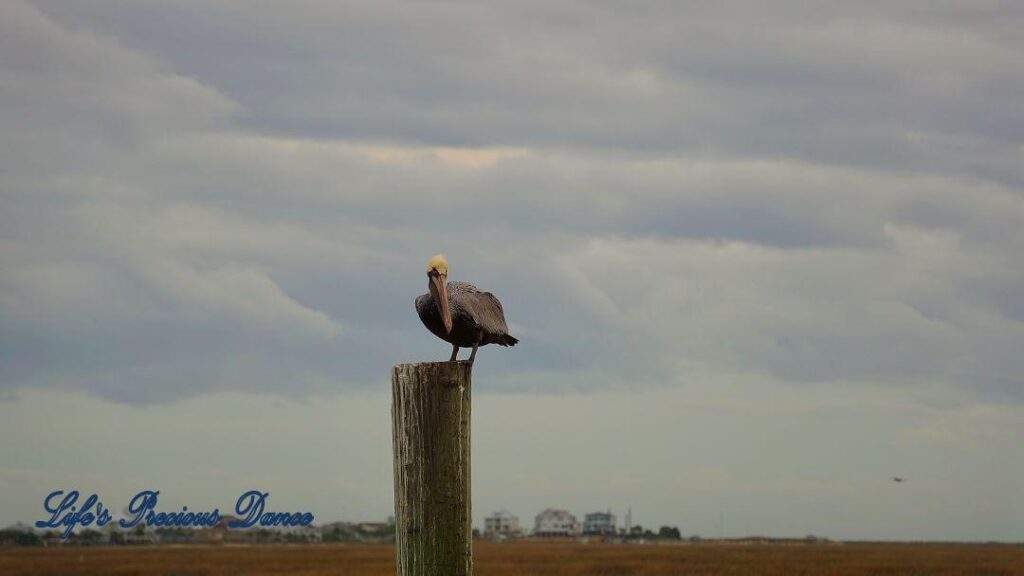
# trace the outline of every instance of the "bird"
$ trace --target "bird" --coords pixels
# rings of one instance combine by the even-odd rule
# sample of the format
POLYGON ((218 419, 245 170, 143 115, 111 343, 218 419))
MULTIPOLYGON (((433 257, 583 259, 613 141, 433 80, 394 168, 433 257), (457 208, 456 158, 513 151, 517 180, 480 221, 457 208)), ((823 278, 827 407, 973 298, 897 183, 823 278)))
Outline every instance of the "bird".
POLYGON ((491 293, 482 291, 472 284, 465 282, 447 282, 448 264, 444 255, 438 254, 429 259, 427 266, 428 286, 429 291, 415 299, 415 307, 422 322, 434 335, 452 344, 453 350, 449 361, 456 362, 460 347, 471 347, 472 351, 468 359, 469 365, 474 362, 478 347, 493 344, 504 346, 514 346, 520 341, 509 334, 501 302, 491 293))
POLYGON ((904 479, 901 477, 892 477, 892 481, 895 482, 900 483, 904 482, 904 479))

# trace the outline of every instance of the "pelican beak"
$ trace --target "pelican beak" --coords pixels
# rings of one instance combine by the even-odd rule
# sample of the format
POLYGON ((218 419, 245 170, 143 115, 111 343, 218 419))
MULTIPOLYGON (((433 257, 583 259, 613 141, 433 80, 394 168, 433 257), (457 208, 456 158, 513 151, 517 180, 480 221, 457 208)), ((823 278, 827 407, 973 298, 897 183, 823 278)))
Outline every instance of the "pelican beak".
POLYGON ((448 297, 446 287, 446 276, 441 274, 431 274, 431 281, 436 291, 436 298, 441 316, 447 333, 450 333, 452 329, 452 321, 450 313, 448 297))

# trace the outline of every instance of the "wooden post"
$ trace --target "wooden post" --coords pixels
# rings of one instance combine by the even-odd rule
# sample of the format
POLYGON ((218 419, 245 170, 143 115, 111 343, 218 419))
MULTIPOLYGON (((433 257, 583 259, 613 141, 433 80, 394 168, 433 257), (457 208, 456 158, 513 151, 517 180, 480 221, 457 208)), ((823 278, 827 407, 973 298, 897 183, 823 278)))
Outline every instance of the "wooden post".
POLYGON ((395 365, 392 372, 392 410, 394 465, 397 572, 399 576, 468 576, 472 574, 472 533, 470 469, 471 365, 465 362, 431 362, 395 365))

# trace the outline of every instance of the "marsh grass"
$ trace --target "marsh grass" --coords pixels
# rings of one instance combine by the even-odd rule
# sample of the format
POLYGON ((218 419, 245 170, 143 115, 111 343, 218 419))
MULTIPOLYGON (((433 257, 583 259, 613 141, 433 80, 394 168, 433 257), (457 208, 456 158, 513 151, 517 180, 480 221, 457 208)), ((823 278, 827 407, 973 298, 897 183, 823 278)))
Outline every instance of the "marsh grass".
MULTIPOLYGON (((520 541, 501 543, 480 542, 474 543, 474 572, 479 576, 761 575, 770 576, 841 576, 864 575, 893 576, 968 575, 1001 576, 1024 575, 1024 546, 1002 545, 919 544, 774 545, 652 545, 584 544, 573 542, 520 541)), ((0 548, 0 575, 23 575, 202 576, 265 575, 324 576, 331 575, 390 576, 395 573, 393 547, 382 545, 313 545, 108 547, 86 548, 0 548)))

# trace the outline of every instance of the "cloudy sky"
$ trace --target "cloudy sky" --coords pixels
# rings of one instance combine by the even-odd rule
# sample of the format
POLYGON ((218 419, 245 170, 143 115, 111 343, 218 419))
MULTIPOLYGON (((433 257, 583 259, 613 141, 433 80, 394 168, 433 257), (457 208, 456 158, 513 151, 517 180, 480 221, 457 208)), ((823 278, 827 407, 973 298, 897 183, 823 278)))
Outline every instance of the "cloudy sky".
POLYGON ((688 7, 676 2, 229 2, 0 1, 0 482, 0 524, 41 519, 42 497, 55 488, 95 491, 115 510, 144 487, 162 490, 162 505, 228 509, 244 489, 269 490, 273 508, 311 510, 319 521, 384 519, 392 509, 388 370, 397 362, 446 359, 451 349, 420 326, 411 302, 427 288, 423 264, 436 251, 448 254, 452 279, 470 280, 500 296, 519 347, 481 350, 474 381, 474 517, 507 508, 528 524, 543 507, 614 511, 646 526, 678 525, 684 534, 1023 540, 1024 536, 1024 111, 1024 5, 1006 2, 721 3, 688 7))

